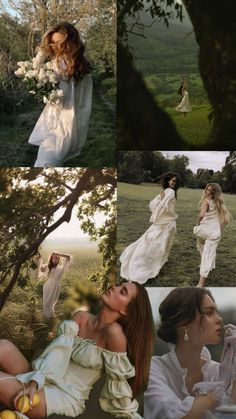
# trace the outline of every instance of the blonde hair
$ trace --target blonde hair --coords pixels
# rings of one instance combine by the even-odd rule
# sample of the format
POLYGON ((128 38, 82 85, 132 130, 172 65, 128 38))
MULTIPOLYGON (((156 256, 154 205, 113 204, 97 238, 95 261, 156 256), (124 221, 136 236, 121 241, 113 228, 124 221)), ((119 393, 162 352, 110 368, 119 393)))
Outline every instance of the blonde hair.
POLYGON ((67 22, 62 22, 57 25, 53 28, 48 30, 44 35, 40 46, 39 47, 45 54, 49 58, 55 57, 58 65, 60 66, 61 58, 65 61, 66 65, 66 69, 64 69, 64 75, 67 75, 69 78, 74 77, 78 81, 82 79, 86 74, 90 72, 90 64, 84 56, 84 52, 85 48, 80 38, 79 32, 74 26, 67 22), (64 42, 62 42, 60 51, 56 55, 51 46, 52 38, 53 34, 57 32, 66 35, 64 42))
POLYGON ((217 183, 208 183, 206 186, 201 199, 200 204, 200 206, 205 198, 205 191, 210 185, 213 195, 212 200, 215 202, 218 215, 220 222, 221 225, 225 225, 228 224, 231 218, 232 217, 225 204, 224 201, 221 188, 219 184, 217 183))

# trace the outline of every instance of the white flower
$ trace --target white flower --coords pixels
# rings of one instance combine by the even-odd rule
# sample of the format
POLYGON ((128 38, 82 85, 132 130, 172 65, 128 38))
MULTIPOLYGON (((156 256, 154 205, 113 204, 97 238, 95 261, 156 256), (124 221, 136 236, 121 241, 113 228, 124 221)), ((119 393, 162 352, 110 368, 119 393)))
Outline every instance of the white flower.
POLYGON ((25 70, 22 68, 20 68, 16 70, 15 73, 16 75, 20 77, 25 76, 25 70))
POLYGON ((58 82, 58 78, 55 73, 51 73, 50 75, 49 73, 48 79, 50 83, 57 84, 58 82))
POLYGON ((38 74, 37 70, 30 70, 26 72, 25 75, 26 78, 35 78, 37 75, 38 74))
POLYGON ((33 90, 29 91, 29 93, 35 95, 37 93, 33 90))
POLYGON ((57 96, 59 97, 63 97, 64 95, 64 94, 63 90, 59 89, 55 92, 57 92, 57 96))

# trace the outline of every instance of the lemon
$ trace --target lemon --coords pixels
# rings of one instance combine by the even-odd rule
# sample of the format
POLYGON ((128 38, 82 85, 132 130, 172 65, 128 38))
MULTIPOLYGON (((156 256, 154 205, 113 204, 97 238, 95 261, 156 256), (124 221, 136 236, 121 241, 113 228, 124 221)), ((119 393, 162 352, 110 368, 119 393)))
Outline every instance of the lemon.
MULTIPOLYGON (((26 396, 21 396, 17 402, 17 409, 20 413, 21 412, 25 413, 29 411, 31 407, 29 402, 29 398, 26 394, 26 396)), ((40 398, 38 394, 36 393, 35 392, 32 402, 32 407, 35 407, 40 402, 40 398)), ((3 419, 7 419, 9 418, 5 418, 3 419)), ((14 418, 10 418, 8 419, 12 419, 14 418)))
POLYGON ((4 411, 0 412, 0 418, 3 419, 16 419, 16 415, 15 412, 14 412, 10 410, 2 410, 4 411))

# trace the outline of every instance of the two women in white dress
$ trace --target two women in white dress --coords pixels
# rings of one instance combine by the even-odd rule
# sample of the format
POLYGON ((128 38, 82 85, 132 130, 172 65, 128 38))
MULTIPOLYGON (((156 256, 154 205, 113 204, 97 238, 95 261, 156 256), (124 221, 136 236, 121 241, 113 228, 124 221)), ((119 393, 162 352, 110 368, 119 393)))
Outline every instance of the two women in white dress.
POLYGON ((191 112, 192 110, 189 100, 188 92, 188 88, 187 81, 184 79, 182 82, 178 92, 182 97, 182 99, 180 103, 176 108, 176 111, 182 113, 183 113, 184 117, 186 117, 187 113, 191 112))
POLYGON ((90 74, 90 65, 84 56, 84 46, 80 38, 78 30, 72 25, 66 22, 64 22, 47 31, 44 36, 37 55, 34 59, 34 62, 38 67, 47 60, 52 61, 54 71, 60 78, 60 89, 63 90, 63 96, 62 103, 57 105, 51 103, 47 103, 35 126, 33 131, 29 139, 29 143, 40 146, 34 167, 61 167, 66 160, 80 154, 81 150, 85 143, 87 135, 92 104, 92 80, 90 74))
POLYGON ((177 215, 174 210, 176 201, 176 193, 180 183, 180 178, 176 173, 168 172, 162 176, 162 191, 150 202, 149 207, 152 214, 150 220, 152 224, 146 232, 136 241, 127 247, 120 256, 121 268, 121 277, 126 279, 135 281, 140 283, 144 283, 150 278, 156 277, 163 265, 167 262, 176 232, 176 223, 177 215))
POLYGON ((60 280, 62 276, 68 268, 69 264, 71 260, 71 256, 66 254, 59 253, 54 251, 50 256, 47 264, 43 264, 41 257, 39 261, 38 272, 38 278, 45 278, 47 279, 43 287, 43 312, 44 316, 48 319, 54 316, 54 309, 60 295, 60 280))
POLYGON ((144 396, 144 419, 205 419, 213 416, 203 416, 208 411, 214 411, 217 405, 226 403, 230 401, 236 402, 236 344, 236 335, 235 326, 229 325, 225 327, 225 345, 220 364, 212 360, 209 352, 205 345, 220 344, 223 328, 222 319, 218 311, 214 300, 210 291, 204 288, 192 287, 182 287, 173 289, 160 305, 159 310, 161 322, 157 332, 161 339, 168 343, 171 352, 161 356, 153 356, 151 364, 148 388, 144 396))
MULTIPOLYGON (((176 232, 176 221, 177 215, 174 210, 176 199, 176 191, 179 185, 179 179, 176 174, 169 172, 163 176, 163 189, 161 193, 150 202, 149 206, 152 213, 150 220, 153 224, 149 228, 139 239, 127 247, 120 256, 121 267, 120 272, 122 278, 139 282, 144 283, 150 278, 156 277, 163 265, 167 262, 176 232)), ((201 256, 200 275, 198 286, 203 287, 208 276, 210 271, 215 268, 216 251, 221 235, 223 229, 230 219, 230 214, 224 203, 220 186, 216 183, 208 183, 202 196, 200 213, 198 219, 198 225, 194 227, 194 233, 197 237, 197 248, 201 256)))

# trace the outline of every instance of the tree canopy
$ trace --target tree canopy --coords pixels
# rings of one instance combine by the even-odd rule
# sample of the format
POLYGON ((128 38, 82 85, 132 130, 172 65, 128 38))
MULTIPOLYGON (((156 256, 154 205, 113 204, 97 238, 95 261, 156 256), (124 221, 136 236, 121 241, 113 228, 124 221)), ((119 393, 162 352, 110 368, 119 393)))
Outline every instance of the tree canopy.
POLYGON ((93 274, 93 279, 99 282, 101 287, 105 287, 113 278, 116 262, 116 170, 111 168, 101 168, 97 169, 87 168, 44 169, 28 168, 1 168, 0 174, 0 302, 1 310, 15 283, 24 284, 29 276, 34 263, 34 258, 46 237, 63 223, 70 221, 73 208, 78 204, 78 220, 83 231, 88 233, 92 240, 99 240, 99 250, 102 255, 103 262, 100 271, 93 274), (105 219, 102 226, 96 227, 94 215, 99 212, 104 213, 105 219), (54 215, 60 207, 63 211, 62 215, 55 222, 54 215))

